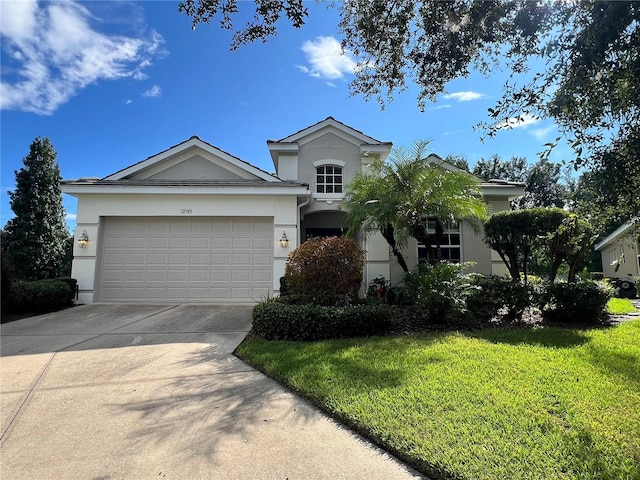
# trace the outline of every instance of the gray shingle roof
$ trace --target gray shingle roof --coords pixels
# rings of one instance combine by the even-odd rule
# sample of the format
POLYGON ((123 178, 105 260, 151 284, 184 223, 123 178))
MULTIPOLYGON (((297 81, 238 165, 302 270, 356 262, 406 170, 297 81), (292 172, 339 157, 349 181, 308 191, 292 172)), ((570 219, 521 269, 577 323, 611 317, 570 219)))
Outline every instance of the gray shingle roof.
POLYGON ((273 182, 257 179, 182 179, 178 180, 168 179, 131 179, 109 180, 90 178, 84 179, 82 178, 77 180, 67 180, 62 182, 63 185, 90 185, 103 186, 168 187, 260 187, 268 188, 283 187, 294 187, 309 186, 305 183, 290 181, 273 182))

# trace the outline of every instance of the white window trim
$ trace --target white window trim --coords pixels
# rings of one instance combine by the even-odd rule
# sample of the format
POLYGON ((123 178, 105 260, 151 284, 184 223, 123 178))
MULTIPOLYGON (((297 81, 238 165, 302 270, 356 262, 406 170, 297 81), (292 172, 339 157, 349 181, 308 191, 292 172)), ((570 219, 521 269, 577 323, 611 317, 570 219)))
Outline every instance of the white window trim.
POLYGON ((327 200, 331 201, 342 200, 344 197, 345 182, 344 179, 344 169, 346 162, 338 160, 325 159, 327 160, 320 160, 313 162, 314 170, 314 179, 317 175, 317 167, 324 166, 339 166, 342 170, 342 175, 343 179, 341 184, 343 192, 341 193, 317 193, 317 182, 314 181, 314 187, 313 198, 319 200, 327 200))
POLYGON ((340 167, 344 168, 346 164, 344 161, 327 159, 328 160, 321 160, 313 162, 313 164, 314 168, 319 166, 332 165, 340 166, 340 167))

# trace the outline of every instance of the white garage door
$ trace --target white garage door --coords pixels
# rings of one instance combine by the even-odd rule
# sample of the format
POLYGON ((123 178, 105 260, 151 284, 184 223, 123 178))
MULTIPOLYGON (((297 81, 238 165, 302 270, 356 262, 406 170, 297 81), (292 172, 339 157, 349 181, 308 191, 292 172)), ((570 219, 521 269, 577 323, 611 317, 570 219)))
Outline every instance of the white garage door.
POLYGON ((273 219, 244 218, 107 218, 103 222, 103 244, 99 277, 99 300, 120 302, 135 301, 227 302, 245 302, 259 299, 271 293, 273 256, 273 219))

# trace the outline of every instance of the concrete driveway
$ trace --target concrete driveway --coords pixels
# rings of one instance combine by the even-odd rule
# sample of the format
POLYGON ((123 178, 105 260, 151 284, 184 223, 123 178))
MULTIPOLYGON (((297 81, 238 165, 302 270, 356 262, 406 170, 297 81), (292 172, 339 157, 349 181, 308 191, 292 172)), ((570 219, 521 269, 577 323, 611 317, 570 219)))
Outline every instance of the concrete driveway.
POLYGON ((114 305, 94 304, 5 324, 1 326, 0 391, 1 408, 0 479, 13 479, 252 479, 405 479, 422 477, 344 428, 230 354, 250 329, 251 307, 190 305, 114 305))

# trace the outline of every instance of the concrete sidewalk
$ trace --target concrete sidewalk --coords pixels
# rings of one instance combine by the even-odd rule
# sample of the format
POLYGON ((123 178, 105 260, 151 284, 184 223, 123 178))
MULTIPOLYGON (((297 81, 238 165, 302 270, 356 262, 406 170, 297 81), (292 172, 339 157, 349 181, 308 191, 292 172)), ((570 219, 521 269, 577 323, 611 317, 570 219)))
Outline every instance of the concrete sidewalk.
POLYGON ((246 479, 402 479, 424 478, 346 429, 230 354, 250 329, 251 307, 191 305, 104 305, 94 304, 1 325, 2 347, 0 354, 0 477, 4 479, 246 479))

